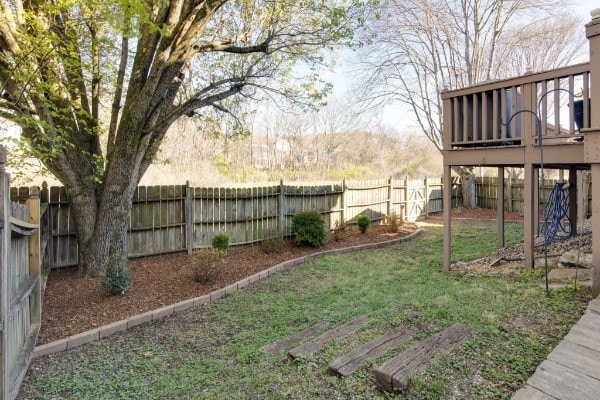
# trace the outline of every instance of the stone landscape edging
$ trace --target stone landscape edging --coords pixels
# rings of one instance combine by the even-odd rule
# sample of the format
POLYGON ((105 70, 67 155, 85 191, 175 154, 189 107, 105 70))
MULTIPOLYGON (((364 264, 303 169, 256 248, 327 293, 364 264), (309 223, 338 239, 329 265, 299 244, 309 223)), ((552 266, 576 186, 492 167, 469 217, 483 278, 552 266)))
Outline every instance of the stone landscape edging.
POLYGON ((176 313, 214 301, 258 281, 290 267, 295 266, 322 256, 337 254, 342 254, 355 251, 385 247, 391 245, 408 241, 413 239, 420 235, 422 229, 418 229, 407 236, 376 243, 370 243, 314 253, 309 255, 286 261, 236 282, 224 288, 219 289, 208 294, 149 311, 90 330, 73 335, 59 340, 35 347, 32 358, 54 354, 77 347, 145 323, 158 320, 171 314, 176 313))

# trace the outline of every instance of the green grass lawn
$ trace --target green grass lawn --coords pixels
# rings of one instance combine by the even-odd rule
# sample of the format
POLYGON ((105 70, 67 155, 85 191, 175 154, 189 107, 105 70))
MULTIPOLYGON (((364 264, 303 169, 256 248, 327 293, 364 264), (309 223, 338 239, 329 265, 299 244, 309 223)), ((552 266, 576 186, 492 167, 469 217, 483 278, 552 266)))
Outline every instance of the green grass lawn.
MULTIPOLYGON (((422 235, 415 240, 386 248, 320 258, 256 283, 221 300, 70 351, 33 361, 20 398, 123 399, 356 399, 389 398, 441 399, 450 397, 480 399, 509 398, 525 381, 585 310, 586 304, 575 299, 579 294, 567 289, 553 291, 548 299, 532 273, 506 279, 441 273, 443 235, 441 225, 426 225, 422 235), (441 358, 422 373, 410 377, 411 387, 408 396, 377 391, 371 367, 380 364, 422 339, 455 323, 467 324, 477 332, 454 352, 441 358), (307 360, 288 361, 285 353, 267 354, 260 351, 261 347, 323 321, 334 327, 362 315, 369 316, 369 322, 355 335, 333 342, 307 360), (328 362, 400 324, 416 331, 416 337, 380 359, 370 361, 351 377, 340 378, 327 372, 328 362)), ((484 222, 454 223, 453 262, 478 258, 496 250, 496 224, 484 222)), ((507 244, 522 241, 522 225, 507 224, 507 244)))

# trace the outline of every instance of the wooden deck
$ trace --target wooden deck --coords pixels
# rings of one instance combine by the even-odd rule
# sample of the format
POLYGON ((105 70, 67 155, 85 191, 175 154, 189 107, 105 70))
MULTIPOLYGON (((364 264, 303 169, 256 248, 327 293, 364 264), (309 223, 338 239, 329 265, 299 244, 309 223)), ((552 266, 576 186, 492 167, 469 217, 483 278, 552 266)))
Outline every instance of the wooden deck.
POLYGON ((529 378, 525 387, 516 392, 512 399, 517 400, 531 399, 535 400, 550 399, 582 399, 591 400, 596 399, 600 400, 600 297, 589 303, 587 311, 564 339, 549 355, 547 359, 538 368, 533 376, 529 378))

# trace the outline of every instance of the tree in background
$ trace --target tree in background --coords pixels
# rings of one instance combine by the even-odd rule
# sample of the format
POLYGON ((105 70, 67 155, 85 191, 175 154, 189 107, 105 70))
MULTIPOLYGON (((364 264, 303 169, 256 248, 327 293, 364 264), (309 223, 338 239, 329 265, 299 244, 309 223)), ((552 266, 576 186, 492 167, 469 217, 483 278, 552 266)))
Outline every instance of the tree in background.
MULTIPOLYGON (((447 1, 423 0, 406 1, 399 0, 383 0, 379 13, 366 23, 368 44, 358 52, 358 67, 361 71, 359 97, 368 107, 377 107, 390 102, 399 102, 407 105, 414 115, 420 129, 441 152, 442 146, 442 106, 439 92, 466 87, 482 81, 518 75, 531 67, 540 70, 564 66, 578 55, 585 39, 581 31, 583 23, 569 11, 570 2, 558 0, 473 0, 447 1)), ((471 173, 465 169, 456 172, 464 176, 471 173)))
POLYGON ((153 162, 139 184, 145 185, 168 184, 184 184, 188 179, 193 186, 208 186, 229 183, 296 181, 301 180, 339 181, 345 177, 349 179, 375 179, 388 176, 392 174, 397 178, 409 177, 440 176, 442 172, 442 159, 440 153, 426 137, 413 131, 401 132, 388 126, 382 126, 378 119, 361 112, 357 105, 330 96, 327 105, 314 112, 294 113, 271 107, 261 108, 260 112, 249 117, 246 123, 252 134, 236 134, 225 141, 226 134, 222 130, 203 124, 195 125, 196 120, 182 119, 173 125, 161 145, 160 160, 165 162, 153 162))
POLYGON ((105 275, 108 257, 127 253, 126 235, 133 195, 140 179, 154 158, 169 127, 180 117, 217 118, 222 114, 234 114, 237 101, 257 99, 261 94, 285 100, 288 104, 306 106, 320 102, 327 89, 318 79, 319 68, 330 64, 329 56, 338 46, 351 45, 354 32, 363 20, 366 3, 358 0, 199 0, 143 1, 65 0, 43 1, 0 0, 0 116, 19 125, 28 148, 67 188, 78 240, 79 268, 87 276, 105 275))

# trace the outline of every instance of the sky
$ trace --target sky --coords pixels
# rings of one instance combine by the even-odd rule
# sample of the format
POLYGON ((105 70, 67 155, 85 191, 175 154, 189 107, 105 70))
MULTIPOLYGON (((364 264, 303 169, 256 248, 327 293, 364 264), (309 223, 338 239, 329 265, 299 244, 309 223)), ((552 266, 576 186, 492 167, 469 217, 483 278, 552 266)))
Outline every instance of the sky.
MULTIPOLYGON (((382 113, 382 124, 400 131, 419 131, 417 124, 410 110, 406 105, 395 103, 387 106, 382 113)), ((323 79, 332 83, 334 87, 332 96, 342 98, 346 95, 353 78, 352 73, 347 65, 343 65, 333 73, 323 76, 323 79)), ((600 8, 600 0, 573 0, 577 4, 575 7, 576 12, 581 15, 586 23, 591 20, 590 11, 596 8, 600 8)), ((586 62, 586 60, 576 60, 575 63, 586 62)), ((350 55, 346 54, 346 60, 350 55)))

